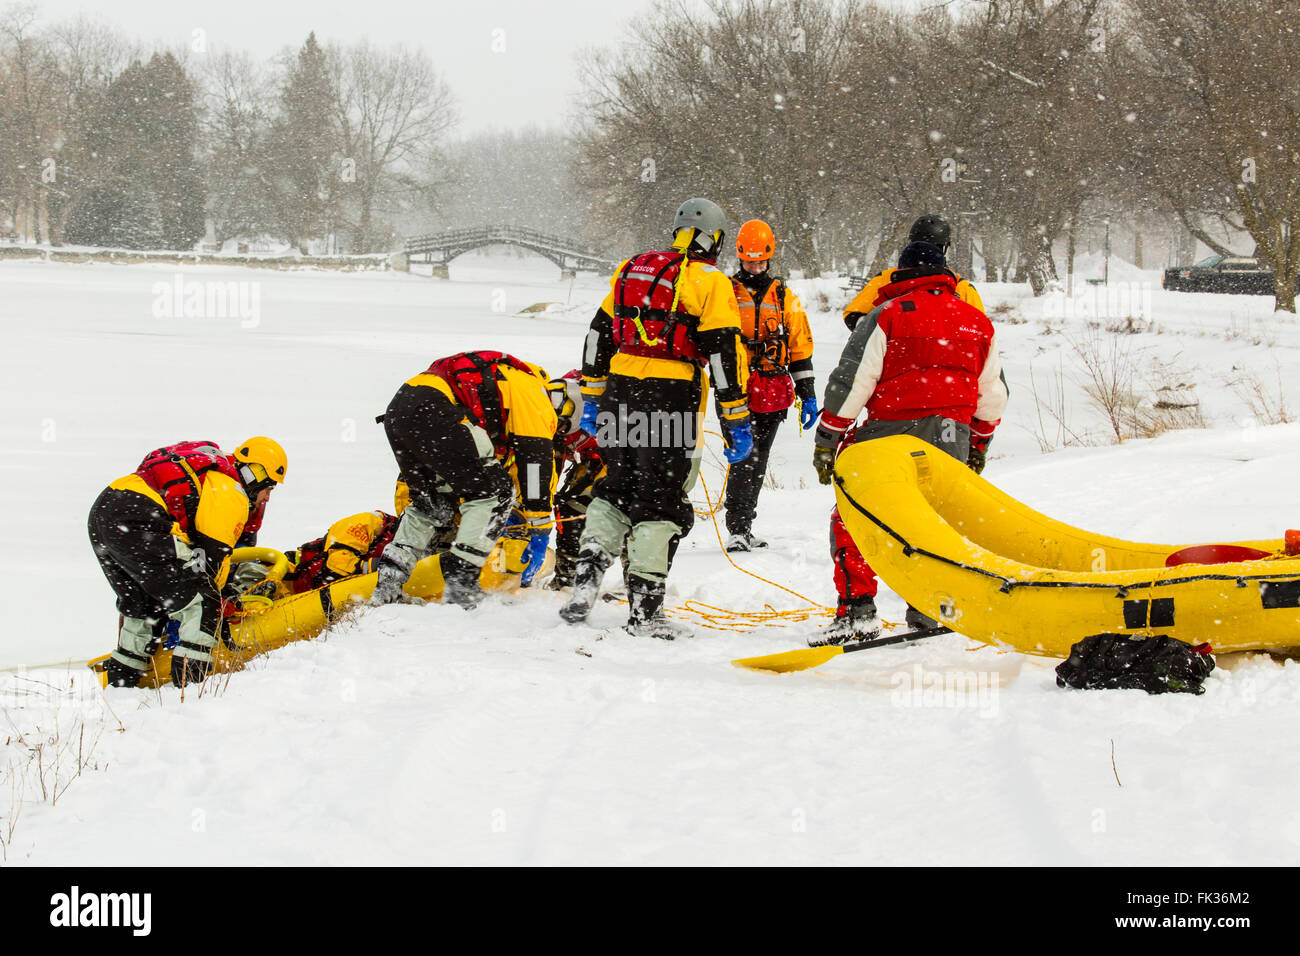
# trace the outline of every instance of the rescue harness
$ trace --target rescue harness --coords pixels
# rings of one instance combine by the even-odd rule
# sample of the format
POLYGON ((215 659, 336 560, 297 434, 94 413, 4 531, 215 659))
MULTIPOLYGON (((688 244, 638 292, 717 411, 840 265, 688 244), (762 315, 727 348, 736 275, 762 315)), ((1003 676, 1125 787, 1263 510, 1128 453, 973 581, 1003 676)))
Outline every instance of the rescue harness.
MULTIPOLYGON (((789 334, 784 315, 784 285, 779 277, 773 277, 757 296, 750 295, 754 317, 754 337, 742 336, 742 341, 750 355, 750 373, 761 375, 786 375, 790 359, 789 334), (776 328, 772 328, 764 314, 764 305, 769 291, 775 289, 776 328)), ((750 287, 741 281, 740 285, 748 291, 750 287)), ((749 308, 742 306, 742 312, 749 308)), ((742 314, 742 330, 744 325, 742 314)))
POLYGON ((678 309, 680 292, 678 282, 683 266, 692 257, 678 251, 650 251, 627 260, 615 282, 613 338, 621 352, 637 356, 689 361, 704 367, 706 360, 691 335, 698 326, 699 317, 678 309))
POLYGON ((191 530, 201 493, 203 475, 215 470, 239 482, 238 473, 228 458, 215 443, 206 441, 190 441, 156 449, 147 455, 135 472, 145 483, 162 497, 167 511, 187 535, 191 530))
POLYGON ((458 402, 466 407, 476 422, 487 432, 499 456, 510 448, 506 430, 506 415, 497 383, 499 367, 506 366, 534 375, 534 368, 513 356, 499 351, 472 351, 457 354, 434 362, 426 371, 446 381, 458 402))

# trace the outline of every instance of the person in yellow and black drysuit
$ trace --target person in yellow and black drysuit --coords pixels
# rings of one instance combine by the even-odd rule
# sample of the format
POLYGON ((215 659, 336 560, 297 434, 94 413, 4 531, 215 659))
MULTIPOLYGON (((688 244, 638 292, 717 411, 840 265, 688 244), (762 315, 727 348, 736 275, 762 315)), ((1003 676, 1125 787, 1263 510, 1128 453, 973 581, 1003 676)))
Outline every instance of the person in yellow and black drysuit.
POLYGON ((727 222, 721 208, 706 199, 690 199, 679 207, 674 222, 673 249, 643 253, 620 264, 611 280, 611 290, 594 317, 585 341, 582 429, 596 436, 607 473, 596 484, 581 539, 573 593, 560 615, 572 624, 585 620, 598 595, 604 573, 626 546, 630 614, 627 630, 634 635, 671 639, 684 631, 663 615, 666 581, 677 543, 691 529, 695 515, 688 495, 698 476, 701 429, 708 389, 706 368, 716 393, 717 410, 727 444, 726 457, 733 464, 750 454, 752 439, 745 391, 748 377, 735 298, 729 279, 714 265, 727 222))
POLYGON ((767 542, 754 536, 751 531, 772 445, 778 429, 798 396, 802 431, 814 426, 818 415, 812 359, 813 344, 807 316, 801 303, 782 278, 768 271, 777 244, 771 227, 763 220, 750 220, 739 227, 736 246, 740 267, 732 279, 738 305, 749 373, 748 399, 753 435, 753 454, 729 469, 725 497, 726 551, 741 552, 766 547, 767 542))
POLYGON ((394 537, 400 518, 382 511, 372 511, 350 515, 331 524, 324 536, 305 543, 286 555, 294 565, 294 570, 283 579, 290 592, 296 594, 326 586, 344 578, 376 570, 384 550, 394 537))
POLYGON ((106 665, 109 686, 136 686, 161 642, 174 643, 171 678, 179 686, 206 678, 221 629, 221 590, 229 570, 229 557, 234 546, 253 544, 256 535, 249 535, 250 511, 258 524, 272 488, 284 481, 287 462, 282 446, 267 437, 254 437, 241 444, 233 455, 226 455, 215 443, 192 440, 151 451, 136 471, 115 481, 97 497, 90 511, 87 530, 98 561, 117 597, 117 607, 122 616, 117 647, 106 665))
POLYGON ((440 359, 401 386, 380 420, 411 496, 395 533, 380 559, 372 604, 396 602, 417 561, 432 553, 440 538, 460 519, 449 549, 440 559, 445 585, 442 601, 473 609, 484 596, 478 580, 481 569, 509 523, 516 490, 506 463, 510 458, 517 475, 520 500, 515 519, 527 536, 525 583, 543 566, 553 522, 554 458, 552 445, 558 423, 544 370, 500 351, 470 351, 440 359))
MULTIPOLYGON (((887 268, 867 282, 863 288, 844 309, 844 322, 851 332, 855 328, 859 319, 870 312, 885 300, 882 291, 893 283, 896 268, 887 268)), ((908 244, 922 242, 937 246, 946 256, 951 240, 951 229, 947 221, 937 215, 927 214, 916 219, 909 232, 908 244)), ((983 303, 975 287, 967 280, 954 273, 957 281, 956 296, 979 310, 984 311, 983 303)))
POLYGON ((606 473, 595 436, 582 430, 581 423, 585 402, 581 393, 582 374, 575 368, 553 383, 552 398, 559 423, 555 444, 559 489, 555 496, 556 541, 554 573, 545 586, 549 589, 558 590, 571 587, 574 582, 581 537, 588 508, 594 497, 595 482, 606 473))

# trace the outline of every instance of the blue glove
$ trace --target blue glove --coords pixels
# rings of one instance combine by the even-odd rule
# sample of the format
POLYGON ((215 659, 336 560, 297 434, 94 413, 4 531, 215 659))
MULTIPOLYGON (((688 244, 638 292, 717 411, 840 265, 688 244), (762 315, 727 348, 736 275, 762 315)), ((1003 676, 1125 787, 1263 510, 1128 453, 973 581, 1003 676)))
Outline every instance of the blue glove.
POLYGON ((521 581, 522 586, 528 586, 535 576, 543 567, 546 557, 550 539, 550 531, 532 535, 523 553, 525 565, 521 581))
POLYGON ((742 461, 749 457, 753 447, 753 441, 750 423, 747 420, 739 424, 726 427, 728 446, 724 451, 724 456, 728 463, 733 465, 742 461))
POLYGON ((595 437, 597 430, 597 426, 596 422, 599 409, 597 402, 589 398, 584 400, 583 414, 580 423, 580 429, 584 432, 595 437))
POLYGON ((801 431, 805 431, 813 427, 816 423, 819 412, 818 405, 815 396, 800 400, 800 421, 801 431))

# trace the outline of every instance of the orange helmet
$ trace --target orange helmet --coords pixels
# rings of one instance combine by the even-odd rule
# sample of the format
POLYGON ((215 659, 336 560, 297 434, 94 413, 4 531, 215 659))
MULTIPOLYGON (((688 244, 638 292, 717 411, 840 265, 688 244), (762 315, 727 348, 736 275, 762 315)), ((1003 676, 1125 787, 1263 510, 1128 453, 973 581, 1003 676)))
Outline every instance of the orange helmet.
POLYGON ((762 220, 755 219, 745 222, 740 228, 737 235, 737 255, 741 260, 760 261, 770 259, 775 251, 775 238, 771 227, 762 220))

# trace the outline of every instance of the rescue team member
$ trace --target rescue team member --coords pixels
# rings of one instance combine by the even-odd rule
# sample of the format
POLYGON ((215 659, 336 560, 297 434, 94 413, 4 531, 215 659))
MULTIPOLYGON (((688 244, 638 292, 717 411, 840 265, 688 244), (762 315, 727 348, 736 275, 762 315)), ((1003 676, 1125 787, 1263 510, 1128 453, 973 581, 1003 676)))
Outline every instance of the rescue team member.
MULTIPOLYGON (((892 276, 896 269, 886 269, 869 281, 844 310, 844 322, 851 332, 861 317, 883 302, 881 291, 893 281, 892 276)), ((947 221, 937 215, 927 214, 918 218, 913 224, 909 232, 908 242, 923 242, 939 247, 946 257, 951 240, 951 229, 947 221)), ((955 273, 957 296, 982 312, 984 308, 981 298, 973 285, 955 273)))
POLYGON ((306 543, 286 556, 295 564, 293 572, 284 578, 291 593, 296 594, 326 586, 344 578, 376 570, 383 552, 394 536, 400 517, 377 510, 352 515, 335 521, 323 536, 306 543))
POLYGON ((529 541, 525 556, 531 576, 544 562, 551 529, 555 473, 552 446, 557 426, 546 373, 539 367, 498 351, 470 351, 440 359, 401 386, 381 419, 411 499, 380 561, 372 604, 396 602, 417 561, 431 554, 442 536, 455 527, 454 538, 439 562, 445 582, 443 601, 473 609, 484 597, 478 574, 508 525, 516 491, 506 464, 508 458, 517 469, 520 496, 519 517, 529 541))
POLYGON ((555 496, 555 514, 556 532, 554 573, 546 587, 555 590, 571 587, 574 581, 581 536, 588 508, 593 499, 595 482, 604 474, 605 468, 594 436, 582 430, 581 421, 585 403, 581 391, 582 372, 574 369, 551 385, 560 385, 563 390, 553 389, 551 393, 559 424, 555 444, 559 489, 555 496))
POLYGON ((287 460, 281 445, 266 437, 254 437, 239 445, 233 456, 225 453, 213 442, 189 441, 151 451, 134 472, 115 481, 98 496, 89 513, 88 532, 96 557, 115 594, 122 617, 117 647, 106 664, 108 685, 135 687, 172 621, 176 638, 170 678, 179 686, 204 680, 209 672, 222 621, 220 592, 229 570, 229 554, 236 545, 252 545, 272 488, 285 480, 287 460))
POLYGON ((767 542, 754 536, 751 531, 772 445, 778 429, 798 395, 801 431, 812 427, 818 415, 812 359, 813 345, 807 316, 802 304, 781 278, 768 272, 776 239, 770 226, 762 220, 749 220, 739 228, 736 246, 740 267, 732 279, 749 373, 748 400, 753 436, 753 453, 728 471, 725 499, 725 522, 729 535, 725 550, 738 553, 768 546, 767 542))
MULTIPOLYGON (((943 250, 931 244, 918 242, 907 245, 881 294, 883 301, 858 321, 829 380, 815 439, 814 464, 821 484, 831 484, 836 450, 858 441, 900 434, 913 434, 981 471, 988 444, 1005 408, 1008 396, 993 325, 984 313, 956 295, 957 277, 945 267, 943 250), (869 418, 849 431, 864 408, 869 418)), ((844 526, 837 507, 831 519, 831 544, 838 600, 835 620, 807 642, 811 645, 836 644, 873 636, 880 630, 876 615, 877 579, 844 526)), ((909 606, 906 619, 911 627, 930 626, 934 621, 909 606)))
POLYGON ((714 265, 724 235, 725 217, 719 206, 702 198, 683 202, 674 217, 672 249, 644 253, 622 262, 611 279, 611 291, 593 318, 586 340, 583 365, 583 429, 596 436, 607 473, 596 484, 580 541, 573 594, 560 613, 570 624, 585 620, 598 595, 603 574, 626 545, 630 613, 627 630, 634 635, 670 639, 685 632, 663 615, 666 581, 677 543, 692 527, 695 515, 688 495, 698 477, 700 432, 708 391, 707 369, 713 385, 729 463, 735 464, 751 453, 752 441, 745 392, 748 372, 740 338, 739 315, 730 280, 714 265))

